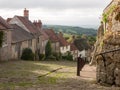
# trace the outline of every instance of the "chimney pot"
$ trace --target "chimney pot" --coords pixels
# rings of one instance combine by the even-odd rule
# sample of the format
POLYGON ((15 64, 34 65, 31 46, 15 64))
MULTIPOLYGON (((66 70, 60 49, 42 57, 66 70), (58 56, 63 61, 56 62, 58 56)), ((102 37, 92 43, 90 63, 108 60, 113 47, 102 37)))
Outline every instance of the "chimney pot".
POLYGON ((28 11, 25 7, 24 12, 24 18, 25 16, 28 20, 29 18, 29 9, 28 11))

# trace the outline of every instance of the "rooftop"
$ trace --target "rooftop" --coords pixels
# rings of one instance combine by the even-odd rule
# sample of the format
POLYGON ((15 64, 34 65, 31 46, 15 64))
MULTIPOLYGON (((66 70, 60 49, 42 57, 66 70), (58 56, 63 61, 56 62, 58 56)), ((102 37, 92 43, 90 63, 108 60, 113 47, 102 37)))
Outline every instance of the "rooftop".
POLYGON ((0 30, 9 29, 11 29, 11 27, 0 15, 0 30))
POLYGON ((29 40, 35 37, 32 36, 32 35, 19 26, 15 24, 11 24, 12 28, 13 28, 12 33, 12 43, 15 43, 23 41, 29 40))
POLYGON ((75 47, 74 43, 71 43, 70 46, 70 51, 78 50, 76 46, 75 47))
POLYGON ((38 34, 40 33, 37 27, 29 20, 27 20, 29 19, 23 16, 16 16, 25 26, 31 33, 38 34))
POLYGON ((53 42, 59 42, 59 40, 55 32, 51 29, 44 29, 45 32, 48 36, 52 43, 53 42))
POLYGON ((65 38, 63 36, 62 34, 61 36, 60 32, 58 35, 57 33, 58 40, 59 38, 60 46, 66 46, 70 44, 65 40, 65 38))

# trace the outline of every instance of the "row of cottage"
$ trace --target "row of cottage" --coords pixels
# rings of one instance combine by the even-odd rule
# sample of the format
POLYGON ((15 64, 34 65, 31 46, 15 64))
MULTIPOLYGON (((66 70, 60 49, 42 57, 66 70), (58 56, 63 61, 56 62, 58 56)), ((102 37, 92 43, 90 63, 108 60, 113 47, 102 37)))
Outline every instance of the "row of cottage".
MULTIPOLYGON (((51 41, 52 47, 52 51, 55 52, 61 52, 63 54, 69 51, 72 53, 74 60, 77 56, 78 57, 79 52, 77 48, 76 48, 74 44, 70 44, 66 41, 61 33, 56 34, 52 29, 43 29, 42 26, 42 22, 40 20, 32 22, 29 19, 29 11, 25 9, 24 11, 24 15, 22 16, 14 16, 13 18, 9 18, 6 20, 4 20, 1 16, 0 19, 0 31, 3 31, 4 33, 3 44, 0 50, 0 60, 18 59, 20 59, 22 52, 24 48, 31 48, 31 49, 37 56, 38 53, 45 54, 45 47, 49 39, 51 41)), ((36 55, 36 61, 38 58, 36 55)))

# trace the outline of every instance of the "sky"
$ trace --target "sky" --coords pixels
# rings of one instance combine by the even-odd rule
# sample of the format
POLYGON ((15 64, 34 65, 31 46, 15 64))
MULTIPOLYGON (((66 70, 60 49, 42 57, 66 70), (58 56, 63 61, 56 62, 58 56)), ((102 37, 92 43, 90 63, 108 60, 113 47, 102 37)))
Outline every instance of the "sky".
POLYGON ((6 19, 7 18, 14 17, 12 16, 17 15, 22 16, 24 8, 27 8, 29 11, 29 17, 31 21, 40 19, 41 20, 43 24, 56 25, 60 25, 77 26, 87 26, 91 27, 91 28, 99 25, 100 23, 101 16, 104 9, 112 0, 0 0, 0 16, 1 16, 6 19))

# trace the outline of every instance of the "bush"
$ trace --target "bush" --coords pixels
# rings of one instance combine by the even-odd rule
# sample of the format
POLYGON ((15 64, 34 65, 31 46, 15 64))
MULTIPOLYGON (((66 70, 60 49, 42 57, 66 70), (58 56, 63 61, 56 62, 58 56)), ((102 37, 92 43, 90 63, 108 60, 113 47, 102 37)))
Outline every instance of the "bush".
POLYGON ((67 57, 67 61, 68 60, 72 61, 73 60, 73 56, 72 55, 68 55, 67 57))
POLYGON ((21 59, 24 60, 34 60, 34 54, 30 48, 25 48, 22 53, 21 59))
POLYGON ((45 58, 45 54, 39 54, 39 58, 40 60, 44 60, 45 58))
POLYGON ((65 40, 69 40, 69 37, 65 37, 65 40))
POLYGON ((73 61, 73 56, 71 55, 68 56, 67 54, 66 56, 62 56, 62 59, 66 60, 73 61))
POLYGON ((59 53, 59 59, 62 59, 62 55, 63 54, 59 53))
POLYGON ((55 59, 58 60, 60 59, 60 54, 55 52, 54 51, 53 56, 57 58, 55 59))
POLYGON ((62 56, 62 59, 67 60, 67 56, 62 56))
POLYGON ((103 14, 103 22, 107 23, 108 19, 108 15, 107 14, 103 14))
POLYGON ((52 50, 51 43, 52 42, 48 41, 45 48, 45 54, 46 58, 52 55, 52 50))
POLYGON ((61 59, 68 60, 72 61, 73 59, 73 57, 70 52, 67 52, 67 55, 61 57, 63 58, 61 59))
POLYGON ((68 53, 67 58, 67 60, 73 60, 73 55, 71 55, 71 52, 66 52, 68 53))
POLYGON ((52 55, 48 56, 46 59, 52 60, 56 60, 56 57, 52 55))

